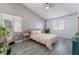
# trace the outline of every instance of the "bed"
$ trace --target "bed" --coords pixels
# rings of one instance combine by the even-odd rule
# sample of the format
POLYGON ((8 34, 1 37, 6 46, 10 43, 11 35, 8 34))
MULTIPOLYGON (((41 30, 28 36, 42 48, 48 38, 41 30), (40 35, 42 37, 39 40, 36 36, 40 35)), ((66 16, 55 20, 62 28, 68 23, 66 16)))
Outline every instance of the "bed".
POLYGON ((32 31, 31 34, 30 38, 33 40, 34 40, 43 44, 46 45, 47 48, 51 50, 52 48, 52 44, 57 42, 56 35, 52 34, 41 33, 41 31, 32 31))

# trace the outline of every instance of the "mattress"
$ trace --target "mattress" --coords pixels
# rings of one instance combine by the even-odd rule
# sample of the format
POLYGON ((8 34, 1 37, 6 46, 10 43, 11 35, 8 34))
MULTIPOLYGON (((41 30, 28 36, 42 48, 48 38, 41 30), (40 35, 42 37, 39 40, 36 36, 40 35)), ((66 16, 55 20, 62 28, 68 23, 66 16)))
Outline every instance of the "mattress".
POLYGON ((30 38, 36 41, 46 45, 48 47, 49 47, 54 43, 56 42, 56 35, 52 34, 38 33, 40 34, 31 34, 30 38))

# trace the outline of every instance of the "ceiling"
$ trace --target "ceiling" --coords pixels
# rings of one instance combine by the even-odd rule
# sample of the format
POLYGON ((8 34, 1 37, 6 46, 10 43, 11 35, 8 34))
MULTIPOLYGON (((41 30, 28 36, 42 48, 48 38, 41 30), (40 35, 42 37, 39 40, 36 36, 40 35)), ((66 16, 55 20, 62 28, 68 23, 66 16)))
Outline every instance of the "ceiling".
POLYGON ((52 3, 52 4, 51 8, 47 10, 48 9, 45 9, 44 5, 46 4, 44 3, 23 3, 23 5, 27 7, 33 11, 40 16, 45 19, 50 19, 63 16, 68 15, 74 13, 75 13, 79 10, 78 7, 79 9, 79 4, 75 3, 52 3))

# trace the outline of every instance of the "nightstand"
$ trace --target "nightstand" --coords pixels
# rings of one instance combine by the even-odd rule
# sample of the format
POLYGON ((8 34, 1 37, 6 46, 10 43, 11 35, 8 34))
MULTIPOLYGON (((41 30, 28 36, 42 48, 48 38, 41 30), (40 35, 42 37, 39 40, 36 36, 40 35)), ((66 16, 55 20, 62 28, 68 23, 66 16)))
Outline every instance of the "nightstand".
POLYGON ((23 35, 23 43, 25 40, 29 40, 30 38, 31 33, 29 32, 24 32, 23 35))
POLYGON ((73 38, 72 45, 72 54, 75 55, 79 55, 79 38, 73 38))

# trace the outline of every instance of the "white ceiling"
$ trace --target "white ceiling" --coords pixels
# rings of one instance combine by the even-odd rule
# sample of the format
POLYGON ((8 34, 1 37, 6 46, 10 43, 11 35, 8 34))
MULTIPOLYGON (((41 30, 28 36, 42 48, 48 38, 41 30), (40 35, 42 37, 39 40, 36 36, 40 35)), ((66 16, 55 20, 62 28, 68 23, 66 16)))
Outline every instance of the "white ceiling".
POLYGON ((33 11, 40 16, 45 19, 50 19, 63 16, 71 14, 77 12, 79 7, 79 4, 73 3, 52 3, 52 5, 50 9, 46 10, 44 7, 44 4, 46 3, 25 3, 22 5, 24 5, 33 11))

